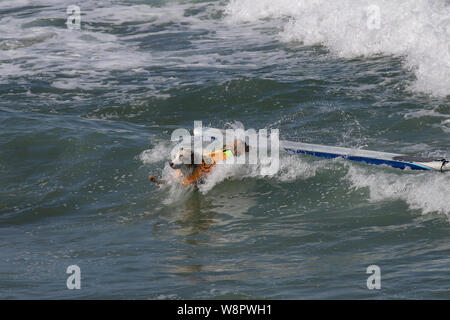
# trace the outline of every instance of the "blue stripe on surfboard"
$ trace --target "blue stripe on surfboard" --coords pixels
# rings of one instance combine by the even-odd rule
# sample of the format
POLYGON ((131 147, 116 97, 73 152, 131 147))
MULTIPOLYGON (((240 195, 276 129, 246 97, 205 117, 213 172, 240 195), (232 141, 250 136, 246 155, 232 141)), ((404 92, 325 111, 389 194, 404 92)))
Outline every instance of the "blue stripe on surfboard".
POLYGON ((363 162, 368 164, 381 165, 388 165, 392 167, 397 168, 404 169, 409 168, 413 170, 432 170, 432 168, 419 164, 401 161, 382 159, 364 157, 338 154, 313 151, 309 151, 300 149, 284 148, 285 151, 293 153, 298 153, 312 155, 318 157, 330 159, 341 157, 350 160, 359 162, 363 162))

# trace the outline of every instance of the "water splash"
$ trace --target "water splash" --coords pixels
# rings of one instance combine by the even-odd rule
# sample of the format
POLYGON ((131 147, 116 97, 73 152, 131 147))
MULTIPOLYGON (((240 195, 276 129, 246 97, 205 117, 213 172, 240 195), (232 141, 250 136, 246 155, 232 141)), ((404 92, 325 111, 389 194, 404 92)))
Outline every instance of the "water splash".
POLYGON ((351 182, 352 186, 356 189, 369 189, 369 201, 375 202, 380 201, 387 201, 400 200, 405 201, 412 210, 420 210, 423 214, 436 213, 445 214, 450 218, 450 203, 449 199, 450 189, 450 176, 446 174, 436 173, 421 173, 407 174, 403 172, 396 174, 382 172, 370 173, 366 170, 353 166, 349 166, 349 170, 346 179, 351 182))
POLYGON ((405 67, 413 70, 417 79, 411 86, 412 90, 431 93, 438 96, 450 95, 450 6, 443 1, 415 0, 400 0, 395 2, 383 0, 358 1, 354 0, 335 1, 319 0, 308 0, 304 1, 288 0, 273 1, 269 0, 231 0, 226 9, 229 21, 235 23, 249 22, 263 25, 268 19, 277 21, 282 30, 277 36, 284 42, 298 41, 308 45, 323 44, 339 57, 350 58, 381 54, 403 56, 405 67), (371 8, 376 8, 379 12, 379 24, 374 27, 370 25, 371 8))

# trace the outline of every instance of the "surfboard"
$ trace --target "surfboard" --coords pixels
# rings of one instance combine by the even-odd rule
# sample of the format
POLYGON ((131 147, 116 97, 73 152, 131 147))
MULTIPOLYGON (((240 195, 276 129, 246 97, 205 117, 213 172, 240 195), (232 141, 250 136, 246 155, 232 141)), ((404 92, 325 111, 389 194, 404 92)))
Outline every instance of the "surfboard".
MULTIPOLYGON (((438 171, 443 172, 450 171, 450 161, 442 158, 431 158, 412 156, 409 155, 359 149, 348 148, 305 143, 281 140, 280 145, 281 149, 291 154, 305 154, 327 159, 342 158, 353 161, 376 165, 385 165, 405 170, 406 169, 415 170, 438 171)), ((194 135, 203 135, 204 138, 214 140, 218 132, 224 134, 225 130, 212 128, 203 128, 203 130, 194 130, 194 135)))
POLYGON ((450 171, 450 162, 444 159, 428 158, 411 156, 400 154, 372 151, 361 149, 355 149, 339 147, 303 143, 287 141, 280 141, 280 147, 290 154, 308 154, 317 157, 331 159, 340 157, 348 160, 367 163, 367 164, 380 165, 387 165, 392 167, 401 169, 422 170, 450 171))

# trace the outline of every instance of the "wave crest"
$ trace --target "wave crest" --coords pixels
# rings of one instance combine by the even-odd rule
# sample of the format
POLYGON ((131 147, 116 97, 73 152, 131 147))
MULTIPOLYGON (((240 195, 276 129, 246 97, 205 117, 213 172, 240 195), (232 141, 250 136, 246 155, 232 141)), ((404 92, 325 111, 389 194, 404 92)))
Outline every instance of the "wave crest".
POLYGON ((417 79, 411 86, 411 90, 430 93, 439 96, 446 96, 450 94, 450 7, 445 1, 411 0, 388 1, 384 0, 357 1, 353 0, 336 1, 318 0, 281 0, 276 2, 269 0, 231 0, 226 11, 230 20, 236 22, 266 23, 267 19, 278 19, 282 29, 278 36, 284 42, 298 41, 308 45, 322 44, 329 48, 332 52, 340 57, 349 58, 379 54, 405 56, 405 67, 414 71, 417 79))

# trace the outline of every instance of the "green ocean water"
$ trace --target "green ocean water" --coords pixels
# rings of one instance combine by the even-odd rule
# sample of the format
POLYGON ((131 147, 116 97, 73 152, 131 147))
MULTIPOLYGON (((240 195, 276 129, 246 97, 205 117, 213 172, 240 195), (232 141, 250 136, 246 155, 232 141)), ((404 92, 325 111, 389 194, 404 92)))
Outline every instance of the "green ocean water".
POLYGON ((81 18, 79 30, 66 27, 68 1, 2 1, 0 20, 0 299, 450 299, 450 174, 404 171, 391 168, 280 153, 280 170, 271 176, 231 170, 197 191, 175 186, 158 187, 148 182, 148 175, 167 176, 171 133, 178 128, 192 129, 196 120, 206 126, 227 128, 240 121, 247 129, 279 129, 281 139, 424 156, 450 157, 450 26, 448 1, 402 1, 404 10, 400 18, 386 1, 329 3, 325 1, 100 1, 89 0, 79 3, 81 18), (81 268, 81 290, 68 290, 66 268, 72 264, 81 268), (366 268, 376 264, 381 270, 381 290, 368 290, 366 268), (369 3, 380 6, 380 26, 374 30, 366 24, 369 3))

